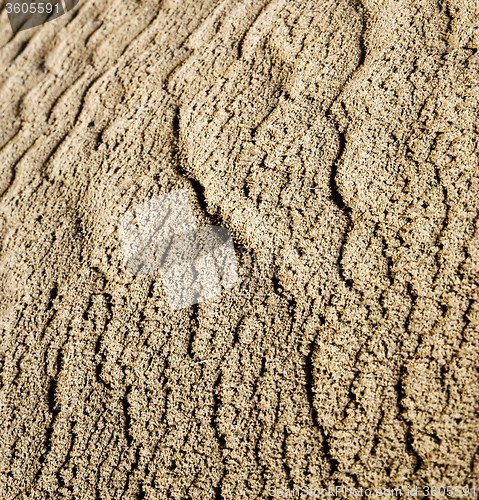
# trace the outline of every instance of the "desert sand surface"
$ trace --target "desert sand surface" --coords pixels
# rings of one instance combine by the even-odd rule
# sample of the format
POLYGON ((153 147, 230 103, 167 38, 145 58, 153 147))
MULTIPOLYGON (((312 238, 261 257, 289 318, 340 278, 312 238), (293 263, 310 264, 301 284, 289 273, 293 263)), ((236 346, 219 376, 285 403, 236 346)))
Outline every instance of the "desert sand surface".
MULTIPOLYGON (((479 7, 473 0, 203 0, 81 0, 73 10, 40 26, 12 33, 4 1, 0 2, 0 499, 264 499, 298 490, 349 488, 377 490, 399 488, 404 497, 417 486, 419 499, 434 487, 460 487, 442 498, 477 498, 479 490, 479 55, 479 7), (169 306, 159 273, 133 272, 125 267, 117 224, 125 213, 148 200, 181 190, 186 193, 198 226, 222 226, 232 234, 239 276, 231 289, 199 303, 174 310, 169 306)), ((353 494, 339 490, 338 498, 352 498, 353 494)))

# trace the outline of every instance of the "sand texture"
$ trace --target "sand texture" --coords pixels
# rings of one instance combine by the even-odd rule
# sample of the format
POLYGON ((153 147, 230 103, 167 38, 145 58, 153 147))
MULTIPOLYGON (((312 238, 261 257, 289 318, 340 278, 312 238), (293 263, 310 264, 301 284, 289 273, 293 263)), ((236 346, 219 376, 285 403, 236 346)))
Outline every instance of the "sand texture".
POLYGON ((3 0, 0 4, 0 500, 53 499, 265 499, 274 488, 320 487, 409 488, 416 486, 475 486, 479 493, 479 44, 479 5, 471 0, 81 0, 73 10, 47 24, 12 34, 3 0), (197 225, 226 227, 233 238, 240 277, 229 291, 188 307, 171 310, 158 273, 137 273, 125 268, 118 229, 119 220, 133 207, 176 190, 185 190, 197 225))

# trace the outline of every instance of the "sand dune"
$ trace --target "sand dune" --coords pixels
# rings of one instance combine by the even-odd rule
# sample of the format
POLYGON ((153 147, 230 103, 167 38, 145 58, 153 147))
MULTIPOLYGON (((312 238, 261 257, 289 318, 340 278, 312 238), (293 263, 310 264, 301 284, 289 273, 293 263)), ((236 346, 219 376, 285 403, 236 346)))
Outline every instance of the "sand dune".
POLYGON ((264 499, 295 488, 400 488, 404 496, 414 487, 468 486, 471 499, 479 490, 479 297, 478 8, 469 1, 272 0, 142 1, 81 0, 74 9, 40 26, 12 33, 4 2, 0 19, 0 499, 78 498, 83 499, 264 499), (172 310, 157 266, 140 273, 125 265, 118 222, 143 204, 179 189, 186 195, 197 227, 220 226, 232 237, 238 265, 235 286, 187 307, 172 310))

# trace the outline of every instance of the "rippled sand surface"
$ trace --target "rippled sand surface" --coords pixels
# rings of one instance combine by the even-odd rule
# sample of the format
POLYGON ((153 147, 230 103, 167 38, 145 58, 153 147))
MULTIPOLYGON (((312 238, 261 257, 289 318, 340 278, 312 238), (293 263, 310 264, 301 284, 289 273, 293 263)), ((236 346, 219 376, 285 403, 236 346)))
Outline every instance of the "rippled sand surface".
POLYGON ((0 12, 0 499, 269 499, 273 491, 299 488, 398 488, 455 486, 479 488, 479 114, 478 8, 472 1, 199 0, 81 0, 73 10, 45 24, 13 34, 3 1, 0 12), (171 309, 159 272, 135 272, 124 263, 118 225, 127 212, 179 189, 186 194, 196 225, 225 227, 234 241, 238 278, 232 288, 190 306, 171 309))

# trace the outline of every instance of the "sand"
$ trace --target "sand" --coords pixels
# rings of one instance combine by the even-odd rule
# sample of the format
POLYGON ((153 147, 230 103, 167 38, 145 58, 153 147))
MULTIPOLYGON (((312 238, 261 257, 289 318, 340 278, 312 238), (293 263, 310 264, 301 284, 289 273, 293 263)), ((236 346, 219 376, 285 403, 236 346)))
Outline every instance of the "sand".
POLYGON ((0 499, 267 499, 297 488, 350 488, 363 489, 400 488, 403 495, 424 487, 476 487, 460 498, 475 498, 479 489, 479 317, 478 6, 466 0, 429 1, 187 0, 143 1, 81 0, 73 10, 45 24, 13 34, 2 1, 0 19, 0 499), (185 190, 198 226, 224 226, 233 237, 238 265, 238 280, 230 290, 190 306, 171 310, 159 273, 133 273, 125 266, 117 224, 129 209, 176 190, 185 190))

